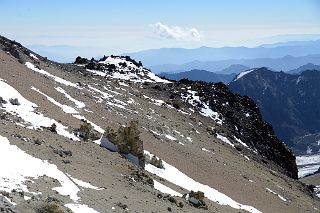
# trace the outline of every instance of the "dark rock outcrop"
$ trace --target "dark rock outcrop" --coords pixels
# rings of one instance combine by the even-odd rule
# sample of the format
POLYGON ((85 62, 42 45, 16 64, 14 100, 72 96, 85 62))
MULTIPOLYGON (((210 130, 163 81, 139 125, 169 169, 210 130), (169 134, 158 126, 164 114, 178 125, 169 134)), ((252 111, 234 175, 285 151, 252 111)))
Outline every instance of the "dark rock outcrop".
MULTIPOLYGON (((284 173, 293 178, 298 179, 298 172, 295 157, 290 149, 278 139, 273 130, 272 126, 264 121, 260 113, 259 107, 247 96, 242 96, 231 92, 225 84, 221 83, 216 83, 216 84, 197 81, 191 81, 186 79, 182 79, 173 85, 163 85, 162 91, 167 91, 170 95, 180 93, 183 97, 186 92, 186 88, 191 91, 194 91, 199 97, 200 102, 192 108, 199 110, 205 102, 208 105, 210 109, 218 113, 223 125, 218 126, 217 129, 209 129, 212 135, 216 135, 219 131, 223 131, 225 136, 232 141, 236 137, 246 144, 253 150, 260 154, 259 161, 274 169, 272 165, 268 165, 268 161, 274 162, 280 169, 284 173)), ((236 147, 236 141, 233 141, 236 147)))
POLYGON ((83 58, 79 56, 75 59, 74 65, 75 64, 81 64, 79 65, 84 64, 90 63, 88 62, 90 61, 86 58, 83 58))
POLYGON ((278 137, 290 147, 298 154, 304 154, 309 147, 313 150, 318 151, 319 147, 317 142, 320 134, 320 89, 319 85, 320 79, 320 72, 315 70, 304 71, 298 75, 292 75, 282 72, 275 72, 271 71, 266 68, 261 68, 249 73, 238 79, 233 81, 229 85, 229 89, 242 95, 246 95, 253 99, 259 106, 264 119, 272 125, 278 137))

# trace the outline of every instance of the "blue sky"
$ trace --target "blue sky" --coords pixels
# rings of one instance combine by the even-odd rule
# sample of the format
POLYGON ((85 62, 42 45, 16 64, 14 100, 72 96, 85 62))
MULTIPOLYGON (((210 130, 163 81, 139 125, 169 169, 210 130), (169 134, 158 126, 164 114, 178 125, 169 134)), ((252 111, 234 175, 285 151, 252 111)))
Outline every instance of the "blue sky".
POLYGON ((298 38, 303 39, 312 38, 316 35, 320 35, 320 1, 316 0, 211 0, 123 0, 56 0, 52 1, 46 0, 0 0, 0 34, 16 40, 26 45, 65 45, 90 48, 98 52, 115 53, 130 52, 140 50, 167 47, 178 47, 193 48, 201 46, 229 46, 244 45, 249 46, 298 38), (308 37, 304 34, 313 34, 308 37))

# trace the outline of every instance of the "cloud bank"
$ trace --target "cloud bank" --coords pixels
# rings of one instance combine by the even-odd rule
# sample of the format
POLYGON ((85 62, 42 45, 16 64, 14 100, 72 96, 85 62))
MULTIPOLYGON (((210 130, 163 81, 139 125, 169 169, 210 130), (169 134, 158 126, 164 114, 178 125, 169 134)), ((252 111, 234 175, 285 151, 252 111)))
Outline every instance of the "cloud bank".
POLYGON ((176 26, 170 26, 160 23, 162 22, 158 22, 154 24, 152 24, 150 25, 153 30, 153 33, 162 38, 169 39, 179 40, 188 41, 200 41, 202 36, 198 30, 194 28, 187 29, 176 26))

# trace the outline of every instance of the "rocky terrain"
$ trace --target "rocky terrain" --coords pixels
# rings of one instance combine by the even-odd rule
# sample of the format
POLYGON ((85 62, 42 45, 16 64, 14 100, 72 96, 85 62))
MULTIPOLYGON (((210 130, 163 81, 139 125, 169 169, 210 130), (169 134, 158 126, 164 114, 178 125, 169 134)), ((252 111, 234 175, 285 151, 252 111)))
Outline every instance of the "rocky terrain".
POLYGON ((319 108, 320 89, 319 84, 320 76, 320 72, 316 70, 306 70, 298 74, 291 75, 283 72, 277 72, 271 71, 266 68, 261 68, 245 72, 237 76, 229 85, 231 90, 242 95, 246 95, 252 98, 259 106, 264 119, 272 125, 278 137, 290 147, 291 147, 296 154, 308 154, 317 153, 319 149, 320 113, 319 108))
POLYGON ((79 58, 72 64, 61 64, 53 62, 25 48, 16 42, 0 37, 0 116, 0 159, 2 163, 0 177, 0 210, 5 212, 172 212, 317 212, 320 208, 319 199, 309 186, 297 180, 297 168, 293 154, 275 135, 271 126, 263 121, 258 108, 250 98, 234 94, 224 85, 184 80, 173 82, 160 78, 129 57, 121 56, 106 56, 99 60, 79 58))

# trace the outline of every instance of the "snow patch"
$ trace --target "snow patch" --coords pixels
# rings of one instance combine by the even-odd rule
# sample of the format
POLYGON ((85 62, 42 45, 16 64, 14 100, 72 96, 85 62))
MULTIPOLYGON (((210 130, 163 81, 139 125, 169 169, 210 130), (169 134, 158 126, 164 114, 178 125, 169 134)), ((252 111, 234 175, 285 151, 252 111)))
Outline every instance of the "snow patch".
POLYGON ((53 190, 57 191, 60 195, 69 196, 73 201, 77 201, 81 198, 77 194, 80 190, 65 174, 58 169, 56 165, 48 163, 48 162, 34 157, 26 153, 14 145, 11 145, 8 139, 4 137, 0 136, 0 162, 6 162, 10 159, 15 159, 9 163, 4 163, 0 165, 2 169, 0 175, 0 190, 4 191, 9 192, 14 189, 20 191, 29 192, 27 187, 24 183, 28 180, 32 181, 33 180, 28 178, 38 179, 40 177, 45 175, 51 178, 55 179, 59 181, 61 185, 60 187, 54 187, 53 190))
POLYGON ((172 196, 182 197, 183 195, 180 193, 179 193, 168 187, 155 180, 153 180, 154 182, 154 187, 157 191, 158 190, 163 193, 168 194, 172 196))
POLYGON ((306 155, 296 156, 296 163, 298 167, 298 177, 301 178, 315 173, 320 167, 320 154, 316 154, 312 155, 306 155))
POLYGON ((7 104, 3 104, 3 109, 7 112, 13 115, 19 116, 23 121, 30 123, 31 126, 26 125, 27 128, 36 129, 40 129, 43 127, 50 127, 54 122, 57 127, 56 129, 58 134, 71 139, 78 141, 79 139, 71 133, 67 132, 67 127, 63 126, 62 124, 53 119, 46 117, 40 113, 36 113, 35 110, 38 106, 24 98, 16 89, 12 87, 8 84, 1 80, 0 81, 0 95, 3 99, 7 101, 7 104), (10 104, 9 99, 16 97, 21 105, 14 105, 10 104))
POLYGON ((78 112, 78 111, 74 109, 74 108, 67 105, 64 105, 58 102, 49 96, 42 92, 38 89, 32 86, 31 89, 46 97, 47 99, 55 105, 62 109, 65 113, 70 114, 77 114, 78 112))
POLYGON ((209 117, 216 121, 218 124, 222 125, 222 121, 219 117, 219 114, 216 112, 210 109, 209 105, 206 103, 200 101, 200 97, 197 95, 195 94, 197 93, 196 91, 188 90, 187 92, 187 96, 181 96, 184 101, 187 102, 193 106, 198 106, 199 104, 202 106, 199 113, 204 116, 207 117, 209 117))
POLYGON ((234 147, 234 144, 230 142, 231 141, 227 138, 219 134, 217 134, 217 138, 223 142, 233 147, 234 147))
POLYGON ((72 116, 80 120, 84 120, 89 123, 91 124, 95 131, 96 130, 98 132, 103 134, 105 131, 99 126, 87 119, 83 116, 78 114, 73 114, 72 116))
POLYGON ((79 186, 85 188, 97 190, 103 190, 103 188, 101 188, 94 186, 89 183, 83 181, 75 178, 68 174, 67 174, 72 181, 74 182, 79 186))
POLYGON ((71 101, 76 105, 76 107, 80 109, 85 107, 85 103, 77 100, 72 97, 67 93, 66 94, 65 90, 60 87, 55 87, 56 90, 61 93, 65 95, 65 97, 69 99, 71 101))
POLYGON ((170 140, 174 141, 178 140, 177 139, 170 135, 166 134, 165 137, 170 140))
POLYGON ((265 189, 267 190, 271 193, 278 196, 279 198, 285 202, 288 200, 286 199, 282 196, 268 188, 265 189))
POLYGON ((64 79, 53 75, 46 71, 38 68, 36 66, 29 62, 26 62, 25 64, 28 68, 33 70, 34 71, 42 74, 54 79, 57 82, 66 86, 70 86, 73 87, 78 88, 80 89, 78 85, 64 79))
POLYGON ((39 60, 37 56, 32 53, 30 53, 30 57, 36 60, 39 60))
MULTIPOLYGON (((176 185, 186 189, 190 191, 202 191, 208 199, 221 205, 227 205, 233 208, 246 210, 253 213, 262 213, 255 208, 251 206, 241 204, 235 201, 231 198, 215 189, 207 185, 202 184, 194 180, 171 165, 163 161, 164 169, 158 168, 150 164, 146 164, 145 169, 149 172, 158 176, 176 185)), ((149 151, 145 151, 145 154, 152 156, 149 151)))
POLYGON ((257 69, 252 69, 239 73, 235 79, 235 80, 232 81, 237 81, 238 80, 244 76, 256 70, 257 69))

